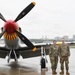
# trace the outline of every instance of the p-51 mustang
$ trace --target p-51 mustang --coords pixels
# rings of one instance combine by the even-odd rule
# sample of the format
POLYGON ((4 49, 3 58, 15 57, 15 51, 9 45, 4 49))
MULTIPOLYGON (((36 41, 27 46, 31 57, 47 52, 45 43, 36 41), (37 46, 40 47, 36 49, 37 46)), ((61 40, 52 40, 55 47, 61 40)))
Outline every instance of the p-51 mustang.
POLYGON ((10 20, 7 21, 0 12, 0 19, 1 19, 5 22, 4 27, 0 28, 2 29, 2 33, 0 35, 0 39, 4 34, 5 47, 0 47, 0 57, 2 58, 6 58, 4 57, 8 56, 8 61, 9 63, 10 59, 15 59, 15 61, 18 61, 18 59, 20 55, 24 58, 34 57, 35 56, 39 56, 40 55, 40 51, 36 51, 36 48, 40 46, 35 46, 21 33, 21 29, 16 22, 20 20, 22 18, 35 6, 35 2, 33 2, 29 4, 17 17, 14 21, 10 20), (19 39, 21 39, 23 43, 27 45, 27 47, 20 47, 19 43, 19 39), (33 52, 34 51, 36 52, 33 52))

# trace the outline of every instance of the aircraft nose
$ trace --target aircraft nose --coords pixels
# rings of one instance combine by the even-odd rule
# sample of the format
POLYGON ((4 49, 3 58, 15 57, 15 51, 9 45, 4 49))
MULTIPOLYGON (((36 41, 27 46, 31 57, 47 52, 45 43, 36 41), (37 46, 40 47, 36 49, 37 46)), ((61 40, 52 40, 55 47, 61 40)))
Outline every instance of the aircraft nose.
POLYGON ((4 29, 5 29, 7 33, 11 34, 15 32, 15 30, 19 29, 18 28, 17 22, 16 24, 14 21, 7 21, 5 24, 4 29))

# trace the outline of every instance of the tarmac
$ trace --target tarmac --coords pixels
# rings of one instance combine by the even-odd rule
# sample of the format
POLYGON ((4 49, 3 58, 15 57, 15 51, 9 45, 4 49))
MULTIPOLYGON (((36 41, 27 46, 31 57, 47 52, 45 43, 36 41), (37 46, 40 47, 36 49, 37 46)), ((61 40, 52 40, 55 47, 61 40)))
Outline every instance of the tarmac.
MULTIPOLYGON (((49 56, 47 56, 48 63, 46 65, 48 69, 49 70, 42 69, 41 71, 40 64, 40 58, 42 57, 38 57, 23 59, 21 58, 17 61, 19 62, 14 62, 13 58, 12 61, 11 59, 9 63, 7 63, 7 58, 5 59, 0 59, 0 75, 52 75, 51 66, 49 58, 49 56)), ((69 71, 70 75, 75 75, 75 48, 71 48, 70 51, 71 51, 71 55, 69 59, 69 71)), ((60 72, 60 59, 58 62, 57 73, 57 75, 61 75, 59 74, 60 72)), ((63 74, 66 75, 66 73, 63 74)), ((65 72, 65 67, 64 70, 65 72)))

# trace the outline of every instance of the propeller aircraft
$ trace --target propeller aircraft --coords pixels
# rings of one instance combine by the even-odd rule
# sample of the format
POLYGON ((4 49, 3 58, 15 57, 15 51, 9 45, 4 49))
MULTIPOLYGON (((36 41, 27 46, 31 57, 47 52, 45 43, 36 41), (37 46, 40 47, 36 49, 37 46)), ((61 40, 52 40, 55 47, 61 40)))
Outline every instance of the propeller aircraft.
POLYGON ((35 46, 29 41, 30 40, 26 38, 28 37, 26 37, 21 33, 21 29, 16 22, 18 21, 28 14, 28 13, 36 4, 37 3, 33 2, 31 3, 19 14, 15 20, 6 20, 2 14, 0 12, 0 19, 2 19, 5 23, 3 27, 1 28, 2 32, 0 35, 0 39, 3 35, 4 36, 5 46, 6 47, 0 47, 0 57, 2 58, 6 58, 4 57, 8 56, 8 61, 9 63, 10 59, 15 59, 15 61, 18 61, 19 56, 22 55, 25 59, 25 55, 26 56, 30 53, 25 54, 27 55, 23 54, 27 52, 24 51, 28 50, 27 51, 31 49, 33 52, 36 51, 36 46, 35 46), (28 46, 29 47, 22 47, 22 49, 19 45, 19 40, 20 38, 22 42, 28 46))

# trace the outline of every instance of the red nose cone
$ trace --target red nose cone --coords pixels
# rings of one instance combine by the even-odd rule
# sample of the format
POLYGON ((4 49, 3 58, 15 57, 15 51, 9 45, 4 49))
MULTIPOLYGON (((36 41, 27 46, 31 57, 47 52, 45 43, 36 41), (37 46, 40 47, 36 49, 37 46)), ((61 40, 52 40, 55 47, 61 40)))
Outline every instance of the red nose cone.
POLYGON ((4 28, 5 29, 7 33, 11 34, 15 32, 16 29, 17 31, 19 27, 18 27, 17 23, 16 23, 13 21, 10 20, 6 22, 4 28))

